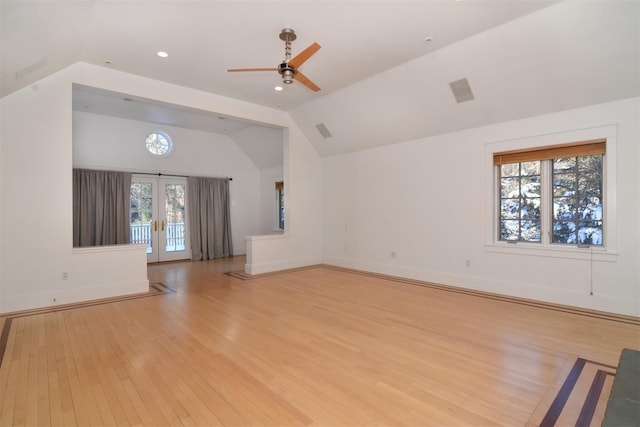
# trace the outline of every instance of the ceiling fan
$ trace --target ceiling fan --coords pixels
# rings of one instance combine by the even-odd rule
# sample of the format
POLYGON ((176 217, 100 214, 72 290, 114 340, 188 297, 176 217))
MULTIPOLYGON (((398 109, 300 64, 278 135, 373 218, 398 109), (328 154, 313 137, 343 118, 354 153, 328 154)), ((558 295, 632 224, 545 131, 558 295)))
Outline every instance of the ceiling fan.
POLYGON ((285 42, 285 58, 281 64, 273 68, 244 68, 228 69, 227 72, 263 71, 277 71, 282 77, 284 84, 292 84, 294 79, 314 91, 320 91, 319 87, 297 69, 322 47, 315 42, 308 47, 293 58, 291 58, 291 44, 297 37, 293 29, 285 28, 280 33, 279 38, 285 42))

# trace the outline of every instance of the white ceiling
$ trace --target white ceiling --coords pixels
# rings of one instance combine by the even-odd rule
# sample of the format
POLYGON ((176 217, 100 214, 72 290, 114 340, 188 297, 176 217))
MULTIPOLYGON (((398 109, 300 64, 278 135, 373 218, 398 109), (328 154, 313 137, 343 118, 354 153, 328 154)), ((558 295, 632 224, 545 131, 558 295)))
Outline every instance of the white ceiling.
MULTIPOLYGON (((75 62, 83 61, 287 111, 323 156, 639 95, 639 1, 540 1, 536 0, 344 1, 220 1, 4 0, 0 1, 1 37, 0 89, 2 97, 75 62), (277 37, 284 26, 294 28, 299 38, 293 42, 293 55, 316 41, 323 47, 300 68, 305 74, 323 89, 316 93, 299 84, 287 85, 281 93, 272 89, 281 79, 276 72, 226 73, 228 67, 274 67, 284 59, 284 43, 277 37), (448 83, 466 77, 476 99, 457 105, 448 83), (334 136, 324 140, 314 126, 323 122, 334 136), (159 49, 170 53, 165 60, 155 55, 159 49)), ((244 126, 216 118, 209 121, 236 131, 244 126)), ((99 108, 91 105, 91 90, 81 95, 83 108, 99 108)), ((184 113, 201 114, 185 109, 179 113, 186 126, 197 126, 184 113)))

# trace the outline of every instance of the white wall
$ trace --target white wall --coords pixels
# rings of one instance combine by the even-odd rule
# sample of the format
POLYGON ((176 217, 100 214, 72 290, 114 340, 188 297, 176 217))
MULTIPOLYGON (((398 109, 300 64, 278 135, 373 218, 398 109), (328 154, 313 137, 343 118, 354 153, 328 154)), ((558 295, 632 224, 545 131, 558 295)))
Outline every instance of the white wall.
POLYGON ((49 77, 31 86, 2 98, 1 134, 2 182, 0 197, 2 205, 2 240, 0 244, 0 289, 2 296, 0 311, 5 312, 123 294, 144 292, 149 289, 146 275, 144 247, 133 246, 120 250, 111 246, 102 252, 77 253, 72 249, 71 148, 72 133, 71 88, 68 73, 62 72, 49 77), (94 266, 88 271, 87 265, 94 266))
POLYGON ((261 234, 260 201, 260 172, 257 167, 236 144, 230 137, 225 135, 169 126, 160 126, 150 123, 82 112, 73 111, 73 167, 93 168, 197 176, 232 177, 230 184, 232 232, 234 255, 246 254, 245 235, 261 234), (174 148, 171 154, 166 157, 160 158, 153 156, 146 150, 145 139, 150 131, 161 130, 167 132, 173 140, 174 148))
POLYGON ((638 120, 640 116, 639 98, 625 100, 401 143, 323 159, 324 193, 324 246, 323 259, 325 263, 545 301, 638 316, 640 312, 640 237, 639 220, 640 180, 638 164, 638 120), (616 244, 606 255, 596 256, 592 266, 588 255, 571 253, 550 257, 529 252, 507 253, 495 250, 486 231, 492 224, 491 204, 493 197, 491 161, 487 164, 487 146, 505 141, 575 131, 579 132, 607 125, 617 131, 615 157, 608 162, 617 170, 614 179, 616 186, 607 196, 613 205, 607 214, 617 225, 616 235, 608 237, 616 244), (594 295, 589 294, 592 279, 594 295))
MULTIPOLYGON (((2 128, 2 124, 4 120, 3 107, 4 103, 0 102, 0 242, 4 241, 3 240, 2 229, 3 231, 2 212, 2 208, 3 198, 1 197, 2 193, 3 174, 1 172, 3 164, 3 158, 2 141, 3 135, 1 132, 2 128)), ((2 283, 1 279, 2 275, 2 261, 0 264, 0 312, 2 312, 2 303, 3 299, 2 292, 2 283)), ((2 247, 0 244, 0 261, 1 261, 2 257, 2 247)))
MULTIPOLYGON (((72 87, 74 83, 227 115, 284 128, 293 126, 287 114, 281 111, 137 76, 83 63, 77 63, 23 89, 6 96, 0 100, 0 158, 2 167, 0 173, 0 290, 1 312, 47 306, 55 296, 59 304, 136 292, 148 288, 144 248, 123 249, 115 248, 107 253, 98 251, 89 253, 72 249, 72 87), (62 272, 68 272, 69 280, 62 280, 62 272)), ((319 262, 321 258, 321 161, 307 140, 298 131, 286 132, 285 180, 290 181, 289 211, 291 216, 291 231, 273 245, 258 243, 250 258, 261 267, 296 266, 303 262, 319 262)))
POLYGON ((255 274, 322 263, 322 189, 322 161, 313 147, 294 123, 290 122, 285 134, 284 154, 285 212, 285 233, 281 235, 252 236, 247 239, 247 262, 244 270, 250 274, 255 274))

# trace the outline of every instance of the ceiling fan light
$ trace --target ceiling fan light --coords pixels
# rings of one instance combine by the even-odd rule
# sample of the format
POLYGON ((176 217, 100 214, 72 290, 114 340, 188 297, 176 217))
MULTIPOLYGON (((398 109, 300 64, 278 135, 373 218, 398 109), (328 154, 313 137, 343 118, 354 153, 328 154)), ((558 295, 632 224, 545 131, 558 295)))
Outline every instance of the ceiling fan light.
POLYGON ((282 75, 283 81, 285 84, 289 84, 293 83, 294 74, 292 70, 290 69, 286 69, 282 71, 282 75))

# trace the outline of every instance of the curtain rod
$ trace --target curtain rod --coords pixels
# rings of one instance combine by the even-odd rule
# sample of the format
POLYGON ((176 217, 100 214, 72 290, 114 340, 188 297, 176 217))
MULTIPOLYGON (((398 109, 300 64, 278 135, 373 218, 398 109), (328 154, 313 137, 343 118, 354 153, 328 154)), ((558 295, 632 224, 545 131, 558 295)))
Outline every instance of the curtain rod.
MULTIPOLYGON (((156 173, 136 172, 130 172, 136 175, 146 175, 162 177, 160 176, 176 177, 187 178, 190 176, 170 174, 156 173)), ((226 177, 227 180, 231 181, 234 179, 231 177, 226 177)), ((223 178, 225 177, 221 177, 219 178, 223 178)))

